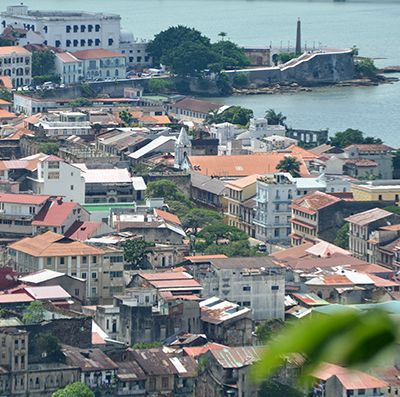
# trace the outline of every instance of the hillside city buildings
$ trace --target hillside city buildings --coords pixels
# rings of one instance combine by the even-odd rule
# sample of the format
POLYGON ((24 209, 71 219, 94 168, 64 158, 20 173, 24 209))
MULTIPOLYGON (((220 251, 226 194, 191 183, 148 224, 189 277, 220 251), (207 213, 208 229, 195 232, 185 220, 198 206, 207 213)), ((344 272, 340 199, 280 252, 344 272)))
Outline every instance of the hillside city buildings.
MULTIPOLYGON (((153 397, 259 397, 271 394, 271 385, 282 395, 322 397, 353 396, 398 396, 400 371, 397 347, 393 347, 393 357, 362 371, 336 362, 319 363, 311 375, 311 390, 303 390, 296 381, 302 375, 304 358, 300 354, 290 355, 269 382, 253 383, 252 367, 262 359, 265 349, 263 335, 280 334, 290 323, 295 328, 303 318, 335 319, 335 313, 369 313, 377 308, 397 322, 400 311, 400 190, 398 150, 375 140, 335 143, 331 131, 288 127, 280 120, 256 115, 242 122, 227 116, 237 108, 163 89, 151 92, 174 77, 169 70, 154 68, 146 43, 121 29, 121 15, 100 12, 34 10, 21 3, 0 12, 0 38, 7 46, 0 46, 0 347, 0 396, 52 397, 55 392, 78 381, 98 396, 153 397), (36 57, 45 50, 53 54, 55 66, 50 75, 38 76, 36 57)), ((353 76, 354 63, 352 50, 307 51, 287 63, 278 62, 271 46, 244 46, 243 51, 250 59, 249 80, 280 84, 291 89, 294 84, 330 83, 353 76)), ((212 84, 215 72, 206 71, 203 84, 212 84)), ((234 78, 236 71, 229 70, 226 78, 234 78)))

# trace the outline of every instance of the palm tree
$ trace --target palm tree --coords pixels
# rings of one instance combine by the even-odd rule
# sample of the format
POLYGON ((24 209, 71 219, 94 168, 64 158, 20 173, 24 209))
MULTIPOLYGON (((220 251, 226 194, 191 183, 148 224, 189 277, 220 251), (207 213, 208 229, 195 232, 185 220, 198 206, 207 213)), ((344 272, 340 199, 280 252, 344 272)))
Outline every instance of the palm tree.
POLYGON ((218 36, 221 37, 221 41, 225 40, 224 39, 227 35, 227 33, 222 31, 222 32, 219 33, 218 36))
POLYGON ((274 109, 268 109, 266 112, 265 117, 270 125, 281 125, 285 126, 285 122, 287 118, 281 112, 277 113, 276 113, 274 109))
POLYGON ((299 177, 300 175, 300 167, 301 163, 295 158, 291 156, 287 156, 287 157, 279 162, 276 168, 280 171, 289 173, 294 177, 299 177))

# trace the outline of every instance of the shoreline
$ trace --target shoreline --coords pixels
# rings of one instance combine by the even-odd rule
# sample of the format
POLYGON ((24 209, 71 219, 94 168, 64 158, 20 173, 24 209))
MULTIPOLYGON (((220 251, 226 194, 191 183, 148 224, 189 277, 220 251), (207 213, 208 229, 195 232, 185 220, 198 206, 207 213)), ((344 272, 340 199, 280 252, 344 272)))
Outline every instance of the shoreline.
POLYGON ((352 87, 363 87, 378 86, 384 84, 392 84, 400 81, 400 79, 396 77, 387 77, 379 75, 379 77, 372 79, 366 78, 342 81, 334 84, 317 85, 311 86, 303 86, 297 83, 285 84, 277 84, 273 86, 253 88, 233 89, 232 96, 253 95, 269 95, 293 93, 304 92, 313 92, 315 88, 321 88, 352 87))

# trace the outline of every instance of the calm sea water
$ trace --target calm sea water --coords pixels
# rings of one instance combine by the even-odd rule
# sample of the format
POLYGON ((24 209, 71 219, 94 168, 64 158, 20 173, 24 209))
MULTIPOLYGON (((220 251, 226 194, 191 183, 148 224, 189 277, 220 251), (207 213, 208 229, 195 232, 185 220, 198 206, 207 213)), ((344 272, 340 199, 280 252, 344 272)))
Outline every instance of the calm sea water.
MULTIPOLYGON (((137 38, 151 38, 154 34, 171 25, 182 24, 195 27, 213 39, 217 39, 219 31, 227 32, 230 39, 242 45, 268 45, 272 42, 275 47, 293 45, 295 40, 296 21, 299 16, 302 20, 302 37, 307 46, 320 45, 339 48, 358 45, 361 55, 377 58, 377 66, 400 65, 400 46, 398 42, 400 34, 400 1, 357 1, 275 0, 88 0, 24 0, 25 4, 37 9, 61 9, 111 12, 121 14, 123 28, 132 31, 137 38)), ((267 108, 273 108, 288 115, 288 124, 301 128, 328 128, 333 132, 349 127, 358 128, 369 134, 379 136, 391 145, 400 146, 400 83, 364 88, 319 89, 309 93, 287 94, 283 95, 235 97, 223 99, 224 103, 234 103, 253 108, 257 116, 262 115, 267 108)), ((20 1, 1 0, 0 9, 20 1)))

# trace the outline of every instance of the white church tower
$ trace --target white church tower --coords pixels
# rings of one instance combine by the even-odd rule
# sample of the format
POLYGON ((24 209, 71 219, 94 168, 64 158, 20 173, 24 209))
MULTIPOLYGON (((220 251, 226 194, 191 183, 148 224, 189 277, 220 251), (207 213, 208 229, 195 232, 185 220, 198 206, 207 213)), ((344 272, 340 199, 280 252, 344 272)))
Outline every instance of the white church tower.
POLYGON ((191 152, 192 148, 191 142, 185 128, 183 126, 181 130, 175 145, 175 156, 174 167, 178 169, 182 169, 182 166, 184 161, 186 157, 191 156, 191 152))

